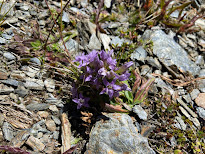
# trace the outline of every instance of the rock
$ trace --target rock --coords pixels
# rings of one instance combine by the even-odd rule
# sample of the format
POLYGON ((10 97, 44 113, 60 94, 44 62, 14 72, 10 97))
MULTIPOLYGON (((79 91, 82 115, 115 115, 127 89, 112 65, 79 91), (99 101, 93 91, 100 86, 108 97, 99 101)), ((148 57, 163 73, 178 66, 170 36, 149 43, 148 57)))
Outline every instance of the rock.
POLYGON ((12 77, 10 78, 17 79, 21 79, 19 80, 25 79, 26 76, 24 72, 20 71, 12 71, 10 76, 12 77))
POLYGON ((140 119, 145 120, 147 120, 147 114, 143 108, 139 105, 135 105, 132 109, 134 113, 136 113, 140 119))
POLYGON ((41 66, 41 60, 40 62, 39 58, 33 57, 35 58, 31 58, 29 61, 33 63, 39 65, 37 66, 41 66))
POLYGON ((156 86, 159 87, 162 89, 162 93, 165 94, 167 91, 167 89, 172 96, 174 94, 174 90, 168 85, 160 78, 156 78, 154 82, 158 85, 156 86))
POLYGON ((80 3, 83 8, 84 8, 88 5, 88 1, 86 0, 81 0, 80 3))
POLYGON ((96 35, 94 34, 92 34, 90 38, 90 40, 88 46, 89 49, 92 50, 96 49, 97 50, 101 50, 101 44, 96 35))
POLYGON ((55 81, 53 79, 47 78, 44 82, 46 88, 48 92, 54 92, 55 88, 55 81))
POLYGON ((45 118, 46 119, 49 115, 50 114, 46 111, 38 111, 37 113, 41 118, 45 118))
POLYGON ((196 58, 196 62, 195 63, 199 65, 204 65, 204 57, 201 55, 200 55, 196 58))
POLYGON ((124 39, 120 39, 119 37, 115 36, 116 37, 111 37, 112 40, 111 40, 110 44, 116 46, 121 47, 123 43, 129 43, 132 41, 124 39))
POLYGON ((162 66, 161 65, 156 57, 155 58, 151 57, 147 57, 146 59, 148 63, 149 64, 154 67, 160 70, 161 70, 162 66))
POLYGON ((38 18, 39 20, 46 19, 49 15, 48 10, 45 10, 43 11, 38 14, 38 18))
POLYGON ((185 72, 185 71, 189 71, 190 72, 194 75, 197 75, 200 69, 194 62, 190 60, 187 53, 179 44, 175 42, 173 38, 168 35, 167 35, 161 30, 157 30, 153 32, 149 30, 146 30, 144 36, 143 34, 145 40, 150 39, 153 41, 153 52, 159 59, 161 61, 167 65, 168 66, 175 65, 181 70, 185 72), (165 40, 167 41, 164 41, 165 40))
POLYGON ((180 111, 189 119, 191 119, 191 117, 189 113, 181 106, 179 106, 180 111))
POLYGON ((70 7, 69 9, 74 12, 78 14, 80 14, 84 16, 89 18, 89 14, 88 16, 84 11, 77 9, 79 8, 74 7, 70 7))
POLYGON ((195 100, 195 103, 200 107, 204 108, 205 110, 205 93, 200 93, 195 100))
POLYGON ((51 131, 55 131, 56 129, 56 125, 54 121, 52 120, 46 120, 46 125, 47 129, 51 131))
POLYGON ((36 90, 43 90, 44 88, 44 82, 41 80, 39 80, 27 78, 26 81, 26 83, 24 83, 24 86, 29 89, 36 90))
POLYGON ((13 36, 13 35, 4 34, 4 32, 1 36, 6 39, 9 40, 11 40, 13 36))
POLYGON ((197 20, 196 19, 195 25, 198 26, 203 30, 205 30, 205 20, 201 18, 197 20))
POLYGON ((60 119, 56 116, 52 116, 54 115, 51 116, 53 120, 56 124, 56 125, 60 125, 61 123, 60 119))
POLYGON ((23 85, 19 85, 17 89, 15 89, 15 93, 19 95, 21 97, 25 97, 28 93, 29 90, 24 87, 23 85))
POLYGON ((22 66, 21 69, 26 75, 32 78, 36 76, 35 75, 39 72, 40 72, 40 69, 38 68, 33 67, 29 66, 22 66))
POLYGON ((90 134, 90 137, 89 142, 87 145, 87 149, 85 153, 85 154, 94 153, 103 153, 101 154, 112 153, 122 154, 125 153, 136 154, 147 153, 152 154, 156 153, 149 147, 147 139, 139 134, 138 133, 136 128, 133 123, 131 118, 126 114, 112 113, 114 114, 109 114, 105 115, 110 119, 108 120, 103 120, 96 122, 96 123, 90 134))
POLYGON ((0 80, 0 82, 8 85, 17 87, 19 82, 16 80, 12 79, 9 79, 5 80, 0 80))
POLYGON ((8 94, 14 91, 15 90, 11 87, 9 87, 3 84, 0 84, 0 94, 8 94))
POLYGON ((67 12, 63 11, 62 21, 68 23, 70 22, 70 20, 69 16, 67 12))
POLYGON ((201 92, 197 89, 193 89, 193 90, 190 94, 190 95, 193 101, 199 94, 201 92))
POLYGON ((34 151, 38 152, 43 151, 43 150, 45 147, 45 146, 39 139, 34 137, 35 136, 30 136, 26 142, 26 144, 30 146, 34 151))
POLYGON ((30 7, 30 6, 24 3, 22 3, 20 7, 20 9, 24 11, 28 11, 30 7))
POLYGON ((0 70, 0 80, 6 80, 8 78, 8 74, 5 72, 1 72, 0 70))
POLYGON ((5 118, 4 117, 2 113, 0 113, 0 128, 2 128, 4 121, 5 118))
POLYGON ((41 104, 32 103, 34 104, 30 104, 26 106, 26 110, 27 109, 31 111, 40 111, 45 110, 49 108, 49 105, 44 103, 39 103, 41 104))
MULTIPOLYGON (((14 14, 14 9, 12 8, 13 2, 10 2, 8 3, 4 1, 4 2, 0 10, 0 12, 1 16, 7 13, 6 17, 7 16, 13 16, 14 14), (8 11, 11 7, 11 9, 8 13, 8 11)), ((0 1, 0 6, 2 3, 2 1, 0 1)))
POLYGON ((7 40, 1 37, 0 38, 0 44, 6 44, 7 40))
POLYGON ((57 140, 59 139, 59 131, 54 131, 53 134, 53 138, 57 140))
POLYGON ((11 141, 13 139, 14 135, 14 131, 11 125, 12 124, 7 123, 9 122, 5 122, 4 121, 3 126, 2 128, 4 137, 7 141, 11 141))
POLYGON ((14 55, 9 52, 5 52, 3 55, 4 57, 11 61, 11 60, 15 60, 16 58, 14 55))
POLYGON ((205 120, 205 109, 200 107, 197 107, 196 109, 199 116, 205 120))
POLYGON ((111 6, 111 1, 113 0, 105 0, 104 3, 104 5, 107 7, 105 8, 110 8, 111 6))
POLYGON ((55 106, 57 105, 50 105, 49 108, 53 113, 58 113, 59 111, 57 107, 55 106))
POLYGON ((101 40, 105 50, 110 50, 109 44, 111 40, 110 41, 110 37, 108 36, 109 35, 103 34, 101 32, 100 37, 101 40))
POLYGON ((144 48, 141 46, 140 46, 136 49, 135 50, 131 55, 131 59, 134 60, 138 60, 144 62, 145 58, 147 57, 147 53, 145 49, 144 51, 144 48))
POLYGON ((175 127, 182 130, 186 130, 186 126, 187 127, 183 120, 179 117, 177 117, 179 116, 175 117, 175 121, 176 123, 174 125, 175 127))
MULTIPOLYGON (((205 93, 205 79, 201 79, 203 80, 200 80, 196 83, 198 83, 198 87, 201 92, 205 93)), ((205 69, 201 69, 203 70, 200 70, 199 77, 205 77, 205 69)))
POLYGON ((75 40, 71 39, 69 41, 65 43, 65 45, 68 50, 71 54, 72 55, 74 56, 78 54, 79 46, 79 45, 75 40))

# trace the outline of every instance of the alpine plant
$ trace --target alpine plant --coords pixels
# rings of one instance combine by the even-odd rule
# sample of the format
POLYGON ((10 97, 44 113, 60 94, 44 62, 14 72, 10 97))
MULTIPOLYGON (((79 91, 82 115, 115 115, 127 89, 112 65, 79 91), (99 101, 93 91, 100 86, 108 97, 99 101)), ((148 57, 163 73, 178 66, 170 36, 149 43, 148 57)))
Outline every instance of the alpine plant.
POLYGON ((79 109, 83 106, 88 107, 97 105, 101 104, 101 108, 103 104, 108 103, 115 97, 119 97, 119 92, 125 90, 131 90, 127 85, 122 82, 128 79, 130 75, 128 68, 133 65, 133 62, 128 62, 123 65, 119 67, 116 66, 117 62, 115 58, 114 60, 112 57, 113 50, 107 52, 103 50, 99 51, 94 50, 87 55, 83 54, 79 56, 78 55, 74 61, 74 62, 78 63, 78 66, 77 66, 80 70, 80 74, 78 74, 77 82, 73 83, 72 94, 73 102, 77 103, 77 108, 79 109))

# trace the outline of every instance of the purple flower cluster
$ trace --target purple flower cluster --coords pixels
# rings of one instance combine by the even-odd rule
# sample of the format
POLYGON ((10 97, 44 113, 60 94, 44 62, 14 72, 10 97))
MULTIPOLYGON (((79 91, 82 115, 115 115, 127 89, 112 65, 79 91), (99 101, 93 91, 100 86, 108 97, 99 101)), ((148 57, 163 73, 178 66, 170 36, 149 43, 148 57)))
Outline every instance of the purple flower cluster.
POLYGON ((81 71, 81 73, 78 80, 74 85, 72 89, 73 101, 78 104, 77 109, 81 108, 83 106, 89 107, 88 101, 92 102, 93 94, 92 94, 84 96, 86 95, 84 93, 87 89, 82 90, 81 86, 88 87, 92 90, 95 95, 96 98, 97 96, 105 94, 108 95, 110 100, 114 97, 115 97, 119 96, 119 92, 123 90, 130 90, 130 88, 125 84, 121 82, 127 80, 131 74, 128 72, 128 68, 133 65, 133 62, 129 62, 120 67, 117 67, 116 64, 117 64, 116 59, 113 59, 111 55, 112 55, 113 51, 109 51, 108 53, 105 51, 96 51, 94 50, 87 55, 85 55, 77 56, 74 62, 78 62, 79 64, 78 66, 81 71))

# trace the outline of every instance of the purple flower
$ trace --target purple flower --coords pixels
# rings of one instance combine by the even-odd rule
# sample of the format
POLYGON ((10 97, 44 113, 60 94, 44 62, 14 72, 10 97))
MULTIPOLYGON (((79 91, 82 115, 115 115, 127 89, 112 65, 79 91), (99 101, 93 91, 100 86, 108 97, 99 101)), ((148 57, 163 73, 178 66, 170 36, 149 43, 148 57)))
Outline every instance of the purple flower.
POLYGON ((79 97, 80 98, 76 98, 72 99, 73 101, 74 102, 78 104, 77 107, 77 109, 80 109, 82 106, 89 107, 88 100, 89 102, 90 98, 84 97, 80 92, 79 97))
POLYGON ((128 79, 130 75, 131 74, 127 72, 123 74, 118 77, 119 80, 122 81, 128 80, 128 79))
POLYGON ((117 73, 120 73, 121 74, 127 71, 129 67, 130 67, 134 64, 131 60, 130 62, 128 62, 121 66, 117 71, 117 73))
POLYGON ((115 96, 115 97, 119 95, 119 91, 121 90, 121 86, 120 86, 116 84, 114 83, 116 83, 116 79, 114 79, 110 82, 108 82, 106 78, 103 79, 103 83, 106 87, 99 93, 102 94, 108 94, 110 99, 114 98, 112 97, 115 96))
POLYGON ((90 104, 95 101, 94 98, 104 94, 108 95, 110 100, 114 97, 115 97, 119 96, 119 92, 123 90, 131 90, 127 85, 121 82, 126 80, 129 78, 130 74, 128 71, 128 69, 132 64, 133 66, 133 62, 129 62, 123 65, 119 68, 116 66, 117 62, 116 59, 112 59, 113 50, 107 52, 103 50, 99 51, 94 50, 87 55, 82 54, 81 56, 77 56, 74 62, 78 62, 80 66, 78 66, 81 70, 80 74, 78 74, 78 78, 72 89, 73 98, 73 102, 77 103, 78 105, 78 109, 84 106, 88 107, 88 100, 90 104), (86 94, 87 97, 84 97, 81 92, 88 90, 84 87, 89 87, 92 91, 92 95, 90 94, 86 94), (97 94, 95 95, 97 96, 92 97, 93 93, 97 94), (74 88, 78 86, 78 89, 74 88))

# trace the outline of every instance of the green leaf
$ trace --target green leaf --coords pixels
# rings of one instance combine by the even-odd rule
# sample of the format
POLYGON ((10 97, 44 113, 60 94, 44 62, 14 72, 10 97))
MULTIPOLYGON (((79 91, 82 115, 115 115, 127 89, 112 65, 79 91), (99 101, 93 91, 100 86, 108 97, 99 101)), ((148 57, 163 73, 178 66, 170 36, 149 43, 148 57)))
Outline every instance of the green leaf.
POLYGON ((41 46, 42 45, 40 41, 41 40, 35 40, 37 41, 33 42, 30 43, 33 48, 38 50, 41 46))
POLYGON ((133 95, 131 91, 125 91, 125 95, 128 100, 132 103, 133 101, 133 95))

